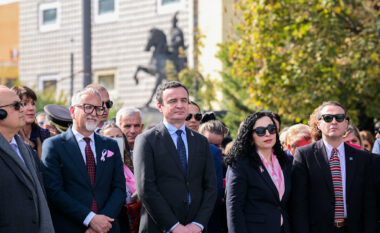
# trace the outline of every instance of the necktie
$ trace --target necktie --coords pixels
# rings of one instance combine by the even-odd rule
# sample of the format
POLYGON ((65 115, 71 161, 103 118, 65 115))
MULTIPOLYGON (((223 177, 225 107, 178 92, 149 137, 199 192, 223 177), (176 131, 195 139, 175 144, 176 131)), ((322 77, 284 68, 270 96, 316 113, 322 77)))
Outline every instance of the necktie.
MULTIPOLYGON (((85 137, 83 138, 86 143, 85 151, 86 161, 86 165, 87 169, 90 179, 92 185, 94 188, 95 175, 96 171, 96 167, 94 155, 91 149, 90 143, 91 139, 87 137, 85 137)), ((98 210, 96 200, 94 195, 91 207, 91 210, 95 213, 97 213, 98 210)))
POLYGON ((329 163, 332 176, 334 192, 335 194, 335 209, 334 214, 335 212, 334 221, 337 222, 343 222, 344 220, 344 205, 343 192, 343 188, 341 172, 340 161, 338 155, 338 150, 335 148, 333 148, 329 163))
POLYGON ((181 130, 177 130, 176 133, 178 135, 177 140, 177 150, 179 154, 181 163, 184 169, 185 173, 187 172, 187 165, 186 150, 185 145, 182 139, 181 135, 183 131, 181 130))

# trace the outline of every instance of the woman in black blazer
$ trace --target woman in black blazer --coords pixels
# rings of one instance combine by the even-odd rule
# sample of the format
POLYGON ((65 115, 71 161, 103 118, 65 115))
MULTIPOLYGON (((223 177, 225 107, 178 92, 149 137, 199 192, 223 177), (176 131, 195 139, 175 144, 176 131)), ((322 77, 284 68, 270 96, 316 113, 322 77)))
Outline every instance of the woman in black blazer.
POLYGON ((286 207, 290 192, 290 179, 291 163, 281 147, 275 122, 272 118, 273 114, 269 112, 259 112, 250 115, 244 120, 243 124, 239 130, 236 140, 226 158, 226 162, 228 166, 226 190, 226 200, 228 231, 230 233, 290 233, 289 219, 286 207))

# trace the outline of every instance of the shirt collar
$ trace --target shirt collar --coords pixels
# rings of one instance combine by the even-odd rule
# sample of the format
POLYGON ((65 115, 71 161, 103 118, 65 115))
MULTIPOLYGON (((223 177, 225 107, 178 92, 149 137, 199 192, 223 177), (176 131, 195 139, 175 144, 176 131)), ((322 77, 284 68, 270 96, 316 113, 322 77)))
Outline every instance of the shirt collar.
POLYGON ((14 145, 18 146, 17 141, 16 142, 15 137, 13 137, 10 143, 11 144, 16 144, 14 145))
MULTIPOLYGON (((322 139, 326 149, 326 154, 327 152, 328 159, 330 159, 332 150, 333 148, 333 146, 332 146, 326 142, 326 141, 322 139)), ((342 142, 337 148, 338 152, 338 156, 340 157, 344 155, 345 153, 344 145, 344 141, 342 141, 342 142)))
MULTIPOLYGON (((82 139, 86 136, 84 136, 77 131, 72 127, 72 130, 75 137, 78 142, 82 140, 84 140, 82 139)), ((90 138, 93 143, 94 141, 94 133, 93 133, 89 136, 87 137, 90 138)))
MULTIPOLYGON (((179 128, 177 128, 169 123, 167 121, 163 120, 163 123, 168 130, 168 131, 170 135, 175 134, 178 129, 179 128)), ((183 133, 187 134, 186 133, 186 131, 185 122, 179 129, 183 131, 183 133)))

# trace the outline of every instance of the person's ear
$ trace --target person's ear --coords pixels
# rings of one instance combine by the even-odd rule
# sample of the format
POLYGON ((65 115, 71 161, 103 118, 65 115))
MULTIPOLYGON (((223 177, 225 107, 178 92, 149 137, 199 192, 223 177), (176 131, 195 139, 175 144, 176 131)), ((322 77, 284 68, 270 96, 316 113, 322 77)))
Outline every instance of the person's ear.
POLYGON ((157 102, 157 107, 162 114, 162 107, 161 103, 157 102))

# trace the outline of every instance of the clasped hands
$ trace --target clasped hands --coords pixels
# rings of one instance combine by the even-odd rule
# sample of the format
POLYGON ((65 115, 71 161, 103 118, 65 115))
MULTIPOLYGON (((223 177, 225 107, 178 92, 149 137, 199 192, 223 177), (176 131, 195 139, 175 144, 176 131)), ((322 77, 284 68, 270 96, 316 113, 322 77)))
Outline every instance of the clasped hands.
POLYGON ((96 214, 92 219, 89 224, 89 226, 85 233, 105 233, 109 232, 112 227, 112 222, 114 222, 114 218, 110 218, 104 215, 100 215, 96 214))
POLYGON ((195 224, 191 223, 190 223, 185 226, 181 224, 179 224, 173 229, 172 233, 199 233, 203 230, 200 227, 195 224))

